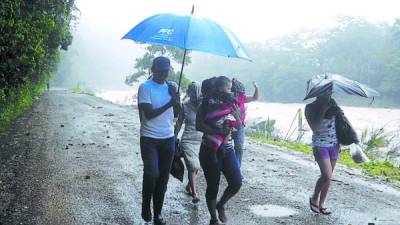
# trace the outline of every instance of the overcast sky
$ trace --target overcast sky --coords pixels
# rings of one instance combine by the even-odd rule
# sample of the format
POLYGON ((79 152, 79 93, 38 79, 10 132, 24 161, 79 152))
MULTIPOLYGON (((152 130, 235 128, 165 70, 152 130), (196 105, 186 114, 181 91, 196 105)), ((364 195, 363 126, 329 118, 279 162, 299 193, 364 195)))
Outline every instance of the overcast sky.
POLYGON ((78 0, 77 4, 81 11, 82 15, 81 19, 89 21, 102 29, 119 32, 120 37, 143 19, 155 14, 169 12, 190 13, 191 5, 195 3, 195 14, 213 19, 233 31, 243 42, 256 41, 262 41, 272 37, 282 35, 303 28, 324 28, 332 25, 334 20, 337 15, 348 15, 364 17, 373 22, 391 21, 396 17, 400 17, 400 0, 394 0, 282 0, 248 0, 244 1, 238 0, 145 0, 78 0))
MULTIPOLYGON (((144 45, 137 44, 130 40, 121 40, 121 37, 142 20, 155 14, 169 12, 190 13, 192 4, 195 3, 195 14, 201 16, 210 18, 227 27, 235 33, 242 42, 262 41, 289 33, 304 28, 325 28, 331 26, 337 15, 347 15, 364 17, 372 22, 391 22, 396 16, 400 17, 400 0, 334 0, 330 1, 322 0, 228 0, 116 0, 77 0, 77 6, 80 10, 80 17, 74 33, 74 40, 71 47, 74 51, 66 52, 66 57, 70 57, 69 64, 63 66, 70 69, 70 80, 73 85, 79 82, 101 86, 124 86, 123 82, 126 76, 134 72, 135 58, 142 57, 144 45)), ((62 61, 61 67, 66 63, 62 61)))

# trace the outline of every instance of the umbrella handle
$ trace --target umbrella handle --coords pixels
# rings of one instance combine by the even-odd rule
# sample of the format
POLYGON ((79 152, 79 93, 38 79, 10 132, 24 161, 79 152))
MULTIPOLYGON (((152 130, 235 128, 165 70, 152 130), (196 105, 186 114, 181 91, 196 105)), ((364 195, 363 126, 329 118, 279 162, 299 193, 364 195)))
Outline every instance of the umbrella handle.
POLYGON ((183 77, 183 72, 185 61, 186 56, 187 52, 187 51, 185 48, 182 62, 181 68, 179 80, 178 87, 178 93, 179 93, 181 85, 182 75, 183 77))
MULTIPOLYGON (((184 53, 182 63, 180 75, 178 86, 178 94, 180 90, 181 83, 183 72, 184 65, 187 51, 187 49, 184 49, 184 53)), ((192 16, 194 13, 194 9, 195 7, 193 3, 191 12, 192 16)))

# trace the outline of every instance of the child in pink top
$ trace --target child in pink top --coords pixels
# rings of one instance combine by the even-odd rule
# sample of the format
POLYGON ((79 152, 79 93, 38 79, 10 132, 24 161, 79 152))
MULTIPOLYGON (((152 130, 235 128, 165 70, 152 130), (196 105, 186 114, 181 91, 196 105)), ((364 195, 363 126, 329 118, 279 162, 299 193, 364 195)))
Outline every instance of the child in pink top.
POLYGON ((241 166, 241 162, 244 148, 244 137, 245 139, 244 130, 245 122, 246 110, 245 103, 246 103, 257 100, 258 98, 258 88, 257 84, 253 81, 253 85, 255 89, 253 96, 246 96, 245 89, 244 85, 238 80, 234 78, 232 80, 232 92, 233 92, 235 96, 236 102, 241 113, 242 127, 239 127, 236 131, 232 133, 232 137, 234 141, 234 146, 235 152, 241 166))

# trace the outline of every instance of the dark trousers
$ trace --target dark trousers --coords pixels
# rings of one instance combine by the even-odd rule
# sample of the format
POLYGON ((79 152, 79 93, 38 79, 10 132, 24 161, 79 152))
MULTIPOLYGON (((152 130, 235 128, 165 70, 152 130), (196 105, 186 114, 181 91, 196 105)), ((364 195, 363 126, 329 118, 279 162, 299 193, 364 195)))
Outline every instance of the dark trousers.
POLYGON ((231 148, 222 147, 216 152, 212 149, 206 147, 206 145, 202 144, 200 150, 199 157, 201 166, 204 172, 205 178, 207 183, 206 194, 206 200, 216 200, 219 188, 221 172, 223 173, 226 178, 228 186, 225 191, 230 194, 236 194, 239 190, 242 184, 242 178, 239 163, 236 157, 235 151, 231 148))
POLYGON ((151 197, 153 200, 153 205, 154 215, 156 216, 161 214, 165 193, 167 189, 167 185, 174 155, 175 147, 175 141, 174 137, 166 139, 157 139, 146 137, 140 137, 141 156, 144 164, 143 175, 142 204, 142 210, 150 210, 151 197))

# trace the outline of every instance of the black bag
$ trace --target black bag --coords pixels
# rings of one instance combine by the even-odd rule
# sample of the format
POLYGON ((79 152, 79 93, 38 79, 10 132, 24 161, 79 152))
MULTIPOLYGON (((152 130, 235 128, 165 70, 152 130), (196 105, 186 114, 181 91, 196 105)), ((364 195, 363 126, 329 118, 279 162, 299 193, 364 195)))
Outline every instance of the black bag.
POLYGON ((181 146, 180 139, 177 138, 175 141, 175 156, 181 158, 183 157, 183 152, 181 146))
POLYGON ((170 174, 174 177, 182 182, 183 182, 184 172, 185 169, 184 166, 183 162, 181 158, 183 157, 183 153, 180 146, 180 142, 179 139, 176 139, 175 144, 175 152, 174 157, 171 168, 170 174))
POLYGON ((335 117, 335 122, 336 134, 339 144, 344 145, 349 145, 355 143, 359 143, 359 140, 357 134, 351 125, 349 121, 342 111, 340 111, 335 117))

